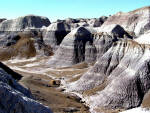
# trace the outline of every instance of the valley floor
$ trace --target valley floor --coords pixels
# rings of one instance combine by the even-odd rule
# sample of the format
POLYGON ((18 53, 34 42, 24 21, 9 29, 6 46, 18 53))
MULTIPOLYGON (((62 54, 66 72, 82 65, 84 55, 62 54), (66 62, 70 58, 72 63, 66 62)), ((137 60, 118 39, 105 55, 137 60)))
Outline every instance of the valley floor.
MULTIPOLYGON (((33 95, 36 100, 45 105, 50 107, 53 111, 55 113, 89 113, 89 108, 82 103, 80 98, 75 96, 76 95, 71 95, 67 93, 64 93, 62 88, 59 87, 60 83, 59 85, 59 80, 57 81, 58 83, 55 84, 55 80, 54 80, 46 75, 47 71, 44 72, 42 64, 48 60, 45 58, 41 59, 32 59, 23 61, 24 60, 16 61, 15 60, 11 61, 3 62, 15 71, 23 75, 23 78, 18 82, 24 86, 24 87, 29 88, 33 95), (35 64, 40 60, 41 64, 35 64), (32 67, 32 71, 31 69, 32 67), (35 72, 34 70, 35 68, 35 72), (42 71, 43 69, 43 73, 42 71)), ((49 71, 48 73, 50 73, 49 71)), ((66 74, 66 71, 65 72, 66 74)))

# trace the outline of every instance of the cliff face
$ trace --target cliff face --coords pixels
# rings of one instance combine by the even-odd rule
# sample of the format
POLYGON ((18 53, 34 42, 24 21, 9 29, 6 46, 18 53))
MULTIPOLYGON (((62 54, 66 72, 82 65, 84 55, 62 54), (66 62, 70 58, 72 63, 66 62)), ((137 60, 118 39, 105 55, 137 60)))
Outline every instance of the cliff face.
POLYGON ((50 45, 53 49, 53 51, 56 51, 64 38, 71 30, 71 29, 70 25, 65 23, 66 22, 55 22, 57 23, 52 23, 46 30, 45 32, 44 30, 44 35, 43 39, 45 43, 45 44, 50 45))
POLYGON ((62 67, 66 66, 70 66, 74 64, 76 64, 80 62, 83 62, 85 59, 85 46, 88 41, 91 42, 92 42, 91 34, 88 30, 83 27, 80 27, 74 30, 65 37, 60 46, 53 57, 52 58, 51 60, 50 58, 49 64, 55 66, 62 67))
POLYGON ((150 7, 146 7, 139 9, 126 13, 124 13, 120 12, 114 15, 109 17, 103 25, 104 26, 110 25, 112 24, 116 24, 120 25, 127 31, 135 33, 136 36, 139 36, 140 34, 144 34, 144 32, 150 29, 150 7))
POLYGON ((0 31, 4 32, 5 31, 23 31, 24 29, 33 28, 40 28, 44 26, 46 26, 46 27, 50 25, 50 22, 48 18, 44 17, 37 16, 31 15, 28 16, 20 17, 16 19, 8 20, 4 21, 1 23, 0 24, 0 31))
MULTIPOLYGON (((140 9, 139 9, 126 13, 121 12, 109 17, 102 17, 98 19, 73 19, 59 20, 49 25, 50 23, 48 19, 46 18, 34 16, 27 16, 23 17, 13 20, 7 20, 1 23, 0 24, 0 31, 2 31, 0 34, 0 60, 9 57, 9 59, 13 57, 24 57, 26 58, 38 56, 39 54, 42 58, 44 54, 48 56, 53 55, 53 56, 46 60, 43 65, 49 67, 57 69, 47 69, 43 71, 46 75, 52 74, 52 76, 55 75, 63 78, 64 82, 68 82, 68 84, 65 84, 67 91, 75 92, 83 96, 86 102, 90 107, 93 113, 98 109, 127 109, 135 107, 140 106, 146 93, 150 90, 150 39, 149 41, 150 34, 150 7, 145 7, 140 9), (18 31, 23 31, 28 29, 31 34, 27 34, 24 32, 18 33, 18 31), (66 74, 71 75, 67 78, 71 81, 65 81, 66 74), (46 28, 39 29, 43 26, 49 26, 46 28), (33 30, 32 32, 31 28, 38 28, 33 30), (14 31, 12 32, 5 32, 7 31, 14 31), (70 78, 73 78, 72 82, 70 78)), ((12 80, 9 85, 9 79, 6 84, 3 80, 0 84, 1 91, 7 91, 1 94, 3 95, 7 92, 9 95, 15 88, 17 91, 11 95, 13 95, 12 101, 14 102, 15 99, 20 100, 21 96, 20 93, 26 94, 12 85, 12 80), (15 94, 18 97, 14 97, 15 94)), ((45 68, 37 66, 40 70, 45 68)), ((10 98, 9 96, 5 95, 5 98, 10 98)), ((21 99, 24 103, 25 98, 21 99)))
POLYGON ((112 25, 114 26, 109 26, 109 29, 99 29, 101 32, 98 34, 92 35, 92 34, 94 30, 88 28, 80 27, 74 30, 65 37, 60 46, 51 60, 50 58, 49 64, 58 67, 70 66, 72 65, 83 62, 92 63, 94 62, 100 57, 112 46, 113 42, 118 41, 116 40, 127 38, 132 38, 131 36, 127 34, 127 33, 121 26, 117 25, 112 25))
POLYGON ((0 99, 1 97, 0 104, 1 102, 0 111, 2 113, 7 113, 11 112, 20 113, 42 113, 40 112, 48 113, 52 113, 50 109, 47 107, 46 107, 32 99, 32 96, 29 90, 26 89, 19 84, 12 78, 15 75, 10 75, 15 73, 9 70, 11 69, 7 69, 7 66, 3 65, 5 64, 0 63, 0 99), (9 73, 11 74, 8 74, 9 73))

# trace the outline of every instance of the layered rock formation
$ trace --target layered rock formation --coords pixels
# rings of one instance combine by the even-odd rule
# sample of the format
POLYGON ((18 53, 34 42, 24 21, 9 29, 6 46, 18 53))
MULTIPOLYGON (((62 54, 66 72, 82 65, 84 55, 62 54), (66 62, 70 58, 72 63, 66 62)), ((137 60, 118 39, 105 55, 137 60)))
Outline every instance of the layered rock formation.
POLYGON ((16 19, 8 20, 4 21, 1 23, 0 24, 0 31, 4 32, 5 31, 22 31, 26 29, 33 28, 42 28, 43 26, 47 26, 46 27, 50 25, 50 22, 48 18, 44 17, 37 16, 31 15, 27 15, 29 16, 20 17, 16 19))
POLYGON ((139 43, 142 44, 150 44, 150 30, 146 32, 142 35, 135 39, 134 40, 139 43))
POLYGON ((43 41, 43 37, 42 37, 41 33, 40 33, 36 31, 27 31, 23 32, 13 32, 6 34, 5 32, 4 35, 1 35, 0 40, 0 60, 6 60, 17 57, 22 58, 26 58, 35 57, 37 55, 45 55, 49 56, 53 54, 52 52, 52 48, 44 43, 43 41))
POLYGON ((93 40, 91 36, 91 34, 87 29, 83 27, 80 27, 74 30, 65 37, 61 44, 59 48, 56 52, 54 56, 53 56, 51 60, 50 58, 49 64, 55 66, 70 66, 74 64, 76 64, 80 62, 83 62, 85 59, 85 46, 87 42, 92 42, 93 40))
POLYGON ((150 88, 149 73, 149 64, 150 58, 149 60, 150 55, 149 46, 143 45, 141 45, 133 41, 126 40, 118 41, 114 43, 113 44, 113 45, 103 56, 99 58, 95 65, 77 81, 73 83, 68 86, 71 91, 79 92, 83 92, 89 90, 91 90, 99 86, 99 90, 97 90, 95 95, 89 96, 91 97, 87 100, 91 107, 94 108, 98 107, 110 109, 117 109, 115 108, 126 109, 136 107, 140 105, 144 96, 149 89, 150 88), (102 101, 97 101, 100 100, 102 101))
POLYGON ((9 71, 6 69, 8 68, 1 63, 0 64, 0 99, 1 97, 0 101, 1 105, 0 106, 0 112, 3 113, 35 113, 52 113, 50 109, 47 107, 46 107, 32 99, 32 95, 31 95, 30 91, 29 91, 16 82, 12 77, 12 76, 7 73, 7 71, 10 73, 10 68, 9 71))
POLYGON ((55 66, 59 67, 63 66, 70 66, 74 64, 80 63, 86 61, 84 62, 90 63, 95 62, 97 58, 98 57, 102 56, 111 46, 113 42, 114 42, 121 38, 132 38, 121 26, 117 25, 112 25, 114 26, 109 26, 109 29, 110 30, 101 28, 102 33, 101 31, 99 34, 92 35, 92 34, 94 30, 90 29, 87 29, 83 27, 80 27, 74 30, 65 37, 59 48, 56 52, 54 56, 50 59, 49 64, 55 66), (105 33, 104 31, 105 29, 105 33))
POLYGON ((114 15, 109 17, 105 23, 102 25, 105 26, 113 24, 117 24, 120 25, 127 31, 131 32, 133 35, 133 33, 137 36, 141 35, 139 34, 144 34, 144 32, 150 29, 150 19, 149 21, 150 15, 150 7, 146 7, 139 9, 126 13, 120 12, 114 15))
POLYGON ((55 22, 57 23, 52 23, 46 30, 44 34, 43 39, 46 44, 51 46, 52 47, 54 51, 56 51, 64 38, 71 30, 71 29, 70 25, 64 22, 55 22))
MULTIPOLYGON (((73 70, 73 65, 84 68, 78 63, 85 63, 87 69, 83 70, 81 68, 82 73, 81 73, 75 77, 72 83, 66 84, 67 91, 75 92, 82 96, 90 107, 92 112, 94 112, 98 109, 128 109, 140 106, 145 95, 149 91, 150 87, 150 46, 148 45, 150 42, 149 38, 150 36, 150 7, 146 7, 126 13, 120 12, 112 16, 107 19, 107 17, 102 17, 98 19, 73 19, 59 20, 48 27, 44 29, 33 31, 29 28, 40 28, 43 26, 47 26, 50 24, 49 19, 35 16, 27 16, 23 17, 13 20, 7 20, 1 23, 0 24, 0 31, 4 32, 0 34, 0 60, 3 60, 8 57, 8 59, 16 56, 28 58, 33 57, 39 54, 43 57, 43 53, 49 56, 53 54, 52 49, 55 54, 49 59, 48 66, 57 68, 64 67, 71 67, 73 70), (5 32, 7 31, 19 31, 26 30, 28 29, 31 34, 21 34, 17 32, 5 32), (85 70, 88 71, 84 74, 85 70), (93 64, 95 66, 90 66, 93 64)), ((25 106, 24 101, 26 100, 28 104, 27 105, 33 104, 32 107, 35 108, 42 105, 35 105, 36 101, 30 101, 25 98, 32 98, 30 97, 22 98, 22 95, 28 95, 23 92, 12 85, 12 81, 6 84, 2 81, 0 85, 1 90, 6 92, 0 94, 4 95, 7 91, 9 95, 3 98, 10 98, 9 96, 12 94, 12 98, 13 102, 15 102, 13 99, 21 100, 23 102, 23 106, 25 106), (14 94, 11 93, 15 89, 14 94)), ((59 72, 55 75, 63 77, 63 74, 59 75, 59 72)), ((39 107, 39 108, 41 112, 42 107, 39 107)), ((29 110, 35 110, 34 108, 29 110)), ((5 109, 3 112, 5 113, 5 109)))

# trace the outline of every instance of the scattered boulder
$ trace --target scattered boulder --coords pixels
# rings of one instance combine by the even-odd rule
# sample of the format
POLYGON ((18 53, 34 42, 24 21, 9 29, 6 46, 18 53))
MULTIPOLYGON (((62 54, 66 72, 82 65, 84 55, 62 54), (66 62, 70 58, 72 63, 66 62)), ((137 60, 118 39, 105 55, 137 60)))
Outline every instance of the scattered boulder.
POLYGON ((60 86, 61 82, 60 80, 52 80, 48 82, 48 86, 60 86))

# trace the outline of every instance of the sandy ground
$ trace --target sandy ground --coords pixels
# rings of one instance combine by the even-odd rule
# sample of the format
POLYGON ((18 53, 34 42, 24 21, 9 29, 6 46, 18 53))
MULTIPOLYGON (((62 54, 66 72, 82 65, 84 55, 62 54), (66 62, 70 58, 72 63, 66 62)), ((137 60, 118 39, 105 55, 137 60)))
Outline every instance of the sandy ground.
POLYGON ((89 108, 86 106, 84 104, 79 97, 66 93, 64 93, 64 89, 60 88, 60 82, 61 81, 52 79, 52 77, 57 78, 61 78, 62 75, 66 74, 68 77, 72 75, 73 74, 77 74, 82 73, 87 70, 84 70, 76 69, 74 73, 74 70, 68 69, 55 70, 44 67, 43 63, 47 62, 47 58, 41 58, 43 59, 39 59, 23 60, 15 61, 15 60, 4 62, 4 63, 15 71, 24 76, 23 77, 19 82, 21 84, 25 87, 30 89, 35 99, 36 100, 45 105, 50 107, 54 113, 89 113, 89 108), (55 85, 55 81, 59 83, 57 83, 55 85))

